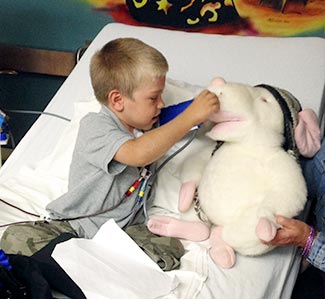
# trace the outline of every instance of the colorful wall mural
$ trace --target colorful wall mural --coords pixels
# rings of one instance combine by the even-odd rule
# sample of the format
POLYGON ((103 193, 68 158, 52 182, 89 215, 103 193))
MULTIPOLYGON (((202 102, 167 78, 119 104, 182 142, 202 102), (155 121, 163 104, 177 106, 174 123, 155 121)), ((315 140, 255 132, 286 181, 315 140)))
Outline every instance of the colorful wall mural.
POLYGON ((212 33, 246 35, 273 36, 318 36, 325 37, 324 33, 325 23, 325 0, 226 0, 222 1, 208 0, 96 0, 87 0, 97 11, 106 11, 115 21, 135 25, 143 25, 156 26, 174 29, 212 33))

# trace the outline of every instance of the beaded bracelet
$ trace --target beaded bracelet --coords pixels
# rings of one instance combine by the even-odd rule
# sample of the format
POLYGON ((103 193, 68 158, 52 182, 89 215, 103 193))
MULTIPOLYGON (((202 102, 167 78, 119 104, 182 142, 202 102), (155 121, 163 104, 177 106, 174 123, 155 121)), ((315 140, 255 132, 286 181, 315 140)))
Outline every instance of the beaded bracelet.
POLYGON ((305 257, 307 257, 308 256, 314 241, 316 236, 316 231, 315 227, 311 226, 310 232, 308 237, 307 240, 306 244, 302 252, 302 256, 305 257))

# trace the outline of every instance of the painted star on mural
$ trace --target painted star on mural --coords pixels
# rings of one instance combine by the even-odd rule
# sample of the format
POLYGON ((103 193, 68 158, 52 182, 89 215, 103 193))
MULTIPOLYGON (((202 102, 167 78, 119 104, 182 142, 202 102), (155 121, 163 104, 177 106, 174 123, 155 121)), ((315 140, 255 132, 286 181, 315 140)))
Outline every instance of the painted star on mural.
POLYGON ((114 21, 131 25, 140 26, 144 25, 172 29, 218 34, 273 36, 315 36, 323 37, 325 22, 325 0, 264 0, 266 1, 258 0, 78 0, 84 2, 88 2, 99 11, 104 11, 110 14, 114 21))
POLYGON ((155 2, 158 4, 158 9, 156 10, 163 10, 165 13, 167 15, 169 8, 173 5, 167 1, 169 0, 160 0, 155 2))

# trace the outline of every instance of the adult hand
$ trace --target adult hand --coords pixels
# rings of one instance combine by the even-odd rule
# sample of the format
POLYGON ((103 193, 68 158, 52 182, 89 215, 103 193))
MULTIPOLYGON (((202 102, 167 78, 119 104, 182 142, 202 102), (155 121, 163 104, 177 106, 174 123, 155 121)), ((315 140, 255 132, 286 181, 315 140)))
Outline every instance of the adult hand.
POLYGON ((311 229, 310 226, 303 222, 298 220, 289 218, 282 216, 276 216, 276 221, 281 227, 277 232, 276 236, 271 241, 266 243, 266 244, 278 246, 287 245, 294 245, 304 247, 306 243, 311 229))

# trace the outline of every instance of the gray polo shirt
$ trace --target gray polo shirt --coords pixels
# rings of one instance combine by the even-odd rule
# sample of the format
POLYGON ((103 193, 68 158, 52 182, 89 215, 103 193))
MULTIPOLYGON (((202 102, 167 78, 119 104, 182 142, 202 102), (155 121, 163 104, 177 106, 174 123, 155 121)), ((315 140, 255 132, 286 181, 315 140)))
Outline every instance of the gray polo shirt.
MULTIPOLYGON (((68 192, 47 205, 46 209, 50 212, 51 218, 69 218, 92 214, 109 208, 117 204, 131 185, 139 176, 139 168, 125 165, 112 159, 122 144, 128 140, 135 138, 125 127, 113 112, 103 105, 99 113, 88 113, 81 121, 70 168, 69 179, 68 192)), ((135 205, 136 201, 137 192, 134 192, 118 206, 112 210, 98 215, 69 221, 80 237, 91 238, 95 235, 99 228, 103 224, 109 219, 113 218, 120 227, 124 228, 128 223, 135 205)), ((132 224, 144 222, 143 212, 140 212, 134 220, 132 224)))

